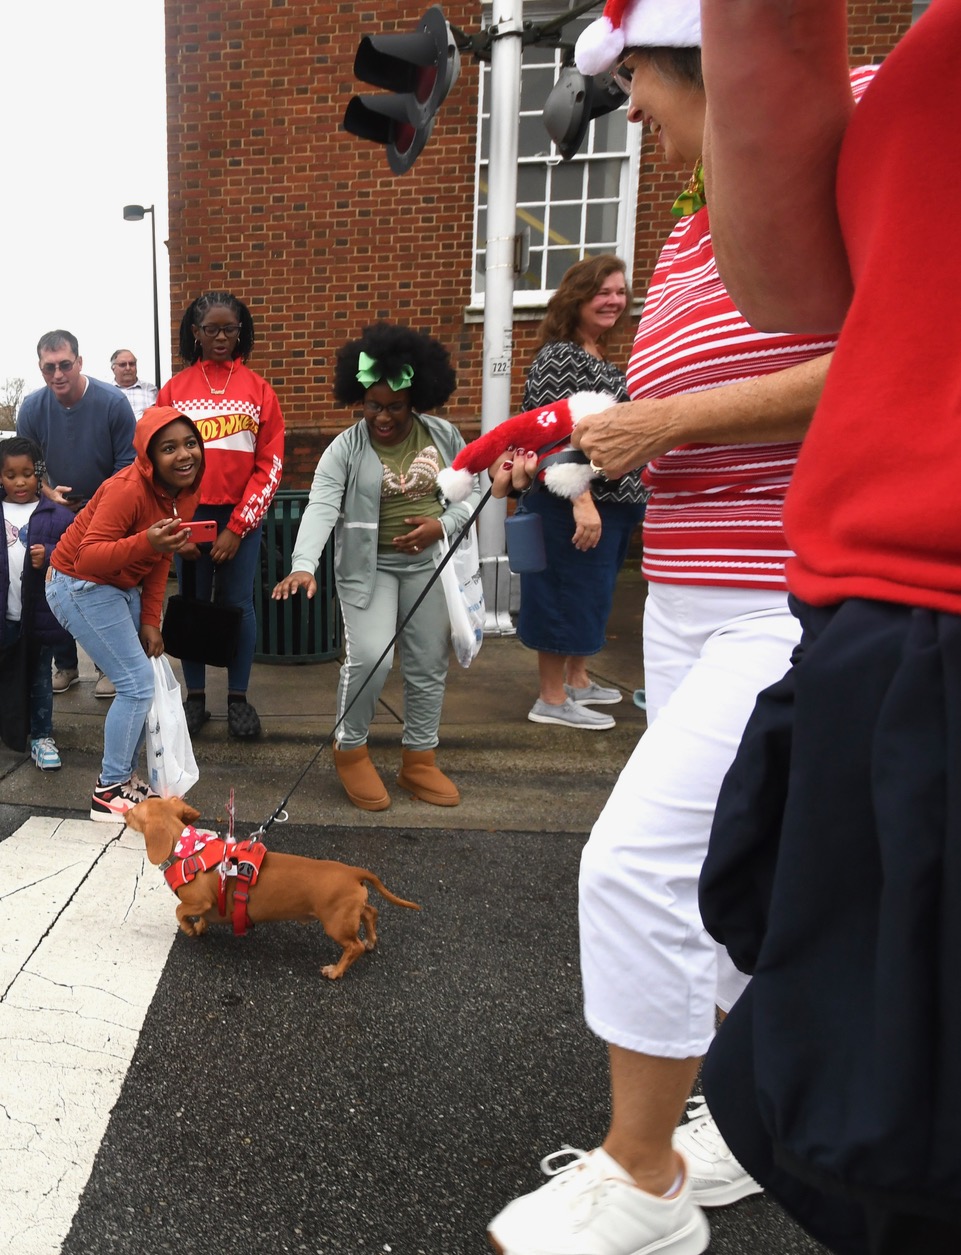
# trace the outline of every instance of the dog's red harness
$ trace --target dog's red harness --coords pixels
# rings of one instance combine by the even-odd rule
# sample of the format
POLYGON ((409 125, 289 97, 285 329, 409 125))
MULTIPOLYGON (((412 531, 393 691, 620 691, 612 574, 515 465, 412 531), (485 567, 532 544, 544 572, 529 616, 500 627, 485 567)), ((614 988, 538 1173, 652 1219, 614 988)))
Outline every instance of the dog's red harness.
POLYGON ((227 878, 236 877, 232 920, 234 935, 243 936, 249 927, 254 927, 248 916, 249 889, 256 883, 266 851, 265 844, 251 840, 239 842, 225 841, 213 833, 203 832, 191 826, 183 829, 170 858, 161 867, 168 885, 174 892, 189 883, 199 874, 217 867, 221 869, 218 897, 218 909, 221 916, 226 916, 227 878))

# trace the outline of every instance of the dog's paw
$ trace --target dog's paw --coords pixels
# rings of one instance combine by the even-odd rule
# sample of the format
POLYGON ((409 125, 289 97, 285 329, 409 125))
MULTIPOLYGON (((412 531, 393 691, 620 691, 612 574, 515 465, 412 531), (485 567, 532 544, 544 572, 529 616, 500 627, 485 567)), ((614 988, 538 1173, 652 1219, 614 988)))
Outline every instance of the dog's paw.
POLYGON ((321 968, 321 974, 328 979, 333 980, 339 979, 343 974, 338 965, 331 964, 321 968))

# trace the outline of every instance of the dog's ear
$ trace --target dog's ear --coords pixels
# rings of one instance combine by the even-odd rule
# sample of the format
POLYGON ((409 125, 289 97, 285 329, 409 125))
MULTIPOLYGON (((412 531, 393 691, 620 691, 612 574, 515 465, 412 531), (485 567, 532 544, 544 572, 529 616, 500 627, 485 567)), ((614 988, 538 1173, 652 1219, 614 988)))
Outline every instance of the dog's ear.
MULTIPOLYGON (((171 856, 183 829, 175 811, 166 804, 161 807, 151 808, 141 828, 144 843, 147 847, 147 861, 152 862, 154 867, 158 867, 167 858, 171 856)), ((154 801, 159 801, 159 798, 148 798, 146 802, 141 802, 143 807, 154 801)))
POLYGON ((177 797, 170 800, 173 805, 176 812, 185 823, 191 823, 200 818, 201 813, 188 803, 182 798, 177 797))

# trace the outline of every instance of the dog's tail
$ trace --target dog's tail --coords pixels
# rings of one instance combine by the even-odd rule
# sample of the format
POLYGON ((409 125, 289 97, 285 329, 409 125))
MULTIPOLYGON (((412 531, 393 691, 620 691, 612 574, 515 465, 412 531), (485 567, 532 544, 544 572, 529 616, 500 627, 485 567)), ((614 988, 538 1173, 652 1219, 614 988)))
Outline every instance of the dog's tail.
POLYGON ((374 873, 363 869, 357 869, 359 876, 362 880, 370 883, 384 899, 392 904, 420 911, 421 907, 416 903, 401 898, 393 894, 374 873))

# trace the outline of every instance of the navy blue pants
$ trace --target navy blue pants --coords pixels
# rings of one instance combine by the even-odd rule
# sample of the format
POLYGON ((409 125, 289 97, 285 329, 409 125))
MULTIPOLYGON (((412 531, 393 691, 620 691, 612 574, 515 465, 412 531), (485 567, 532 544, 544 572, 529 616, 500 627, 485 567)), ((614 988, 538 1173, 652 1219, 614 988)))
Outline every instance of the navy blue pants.
POLYGON ((720 795, 699 890, 704 925, 754 980, 719 1032, 706 1066, 705 1085, 712 1111, 737 1158, 820 1240, 837 1252, 929 1255, 961 1252, 961 1159, 956 1150, 961 1122, 961 691, 961 617, 860 599, 832 607, 794 606, 805 630, 790 673, 760 696, 720 795))

